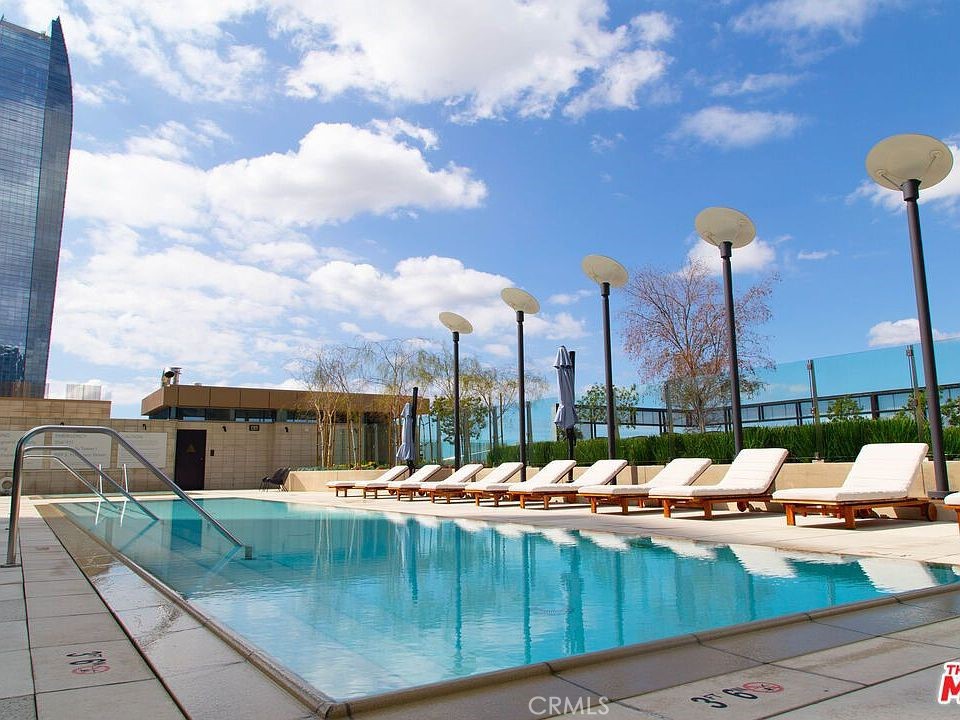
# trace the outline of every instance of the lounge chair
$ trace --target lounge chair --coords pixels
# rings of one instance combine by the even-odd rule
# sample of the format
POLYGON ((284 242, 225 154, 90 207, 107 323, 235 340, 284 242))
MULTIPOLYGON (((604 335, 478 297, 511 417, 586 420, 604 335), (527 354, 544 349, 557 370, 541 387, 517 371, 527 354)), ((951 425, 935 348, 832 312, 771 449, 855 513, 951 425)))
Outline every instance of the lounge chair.
POLYGON ((948 510, 952 510, 956 512, 958 524, 960 526, 960 492, 954 492, 944 497, 943 502, 943 507, 948 510))
POLYGON ((795 525, 796 515, 829 515, 844 519, 846 529, 854 529, 856 514, 877 507, 894 507, 917 506, 930 521, 936 519, 936 509, 927 498, 910 497, 911 485, 927 452, 927 445, 923 443, 878 443, 863 446, 842 485, 837 487, 795 488, 779 490, 773 494, 773 501, 784 505, 787 525, 795 525))
POLYGON ((538 472, 524 482, 518 483, 489 483, 480 488, 474 487, 475 483, 468 485, 463 489, 465 493, 474 497, 475 502, 478 506, 481 498, 490 498, 494 500, 494 505, 498 506, 501 498, 514 494, 522 494, 526 488, 536 487, 559 482, 576 464, 574 460, 555 460, 550 462, 538 472))
POLYGON ((420 491, 421 483, 429 480, 438 473, 442 467, 438 464, 429 464, 422 467, 418 470, 406 480, 397 480, 387 483, 387 490, 392 493, 395 492, 398 500, 403 498, 404 493, 408 495, 412 502, 414 494, 420 491))
MULTIPOLYGON (((576 498, 582 488, 592 486, 604 486, 613 481, 617 475, 628 463, 624 460, 601 460, 596 462, 579 477, 571 482, 560 482, 537 486, 527 487, 520 493, 511 493, 511 497, 519 497, 520 507, 525 508, 526 500, 531 499, 543 500, 543 509, 549 509, 550 500, 554 497, 562 497, 568 500, 572 500, 576 498)), ((529 481, 523 485, 531 485, 529 481)))
POLYGON ((287 468, 280 468, 271 476, 267 476, 261 479, 260 484, 260 490, 265 490, 275 486, 278 491, 285 491, 285 484, 289 476, 290 468, 286 467, 287 468))
POLYGON ((437 497, 452 497, 464 497, 470 491, 481 491, 489 486, 497 486, 507 482, 517 474, 523 466, 521 462, 506 462, 494 468, 483 478, 478 481, 471 482, 461 485, 447 487, 445 483, 441 483, 430 495, 432 502, 437 497))
POLYGON ((430 496, 430 501, 434 502, 438 494, 446 499, 448 504, 453 496, 462 497, 462 489, 468 482, 472 482, 483 467, 480 463, 465 464, 444 480, 423 482, 420 486, 420 493, 430 496))
MULTIPOLYGON (((343 480, 327 483, 327 487, 335 489, 335 495, 339 496, 341 490, 345 498, 349 489, 357 489, 365 491, 368 489, 374 490, 376 498, 376 490, 385 489, 388 483, 396 480, 409 469, 406 465, 398 465, 385 472, 377 478, 372 480, 358 481, 343 480)), ((363 496, 366 497, 366 491, 363 496)))
POLYGON ((684 486, 692 484, 711 464, 711 460, 704 458, 677 458, 668 463, 658 474, 645 483, 637 485, 594 485, 581 488, 579 495, 588 499, 591 505, 591 512, 596 513, 599 504, 618 504, 623 514, 627 514, 629 502, 635 498, 640 508, 653 489, 664 486, 684 486))
POLYGON ((780 448, 742 449, 738 454, 720 482, 714 485, 688 486, 660 486, 651 491, 649 497, 662 503, 664 516, 669 518, 673 507, 681 506, 702 508, 705 519, 711 519, 713 504, 736 502, 738 510, 745 511, 751 501, 771 501, 770 489, 788 454, 787 450, 780 448))

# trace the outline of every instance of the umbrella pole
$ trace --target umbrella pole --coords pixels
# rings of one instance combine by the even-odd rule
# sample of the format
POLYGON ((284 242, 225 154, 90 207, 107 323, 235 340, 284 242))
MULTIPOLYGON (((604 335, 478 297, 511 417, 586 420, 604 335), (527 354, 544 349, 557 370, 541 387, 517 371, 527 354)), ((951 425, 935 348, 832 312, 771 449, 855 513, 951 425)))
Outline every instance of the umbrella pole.
POLYGON ((413 418, 412 447, 412 460, 407 462, 410 474, 412 474, 417 465, 418 455, 418 430, 416 421, 417 413, 418 387, 414 385, 412 392, 411 412, 413 418))
MULTIPOLYGON (((576 436, 575 426, 566 429, 566 433, 568 446, 568 460, 575 460, 575 452, 576 436)), ((575 361, 576 351, 570 351, 569 354, 574 377, 575 377, 575 361)), ((569 481, 573 482, 573 469, 569 473, 569 481)), ((574 398, 575 396, 575 381, 573 382, 574 390, 574 398)))

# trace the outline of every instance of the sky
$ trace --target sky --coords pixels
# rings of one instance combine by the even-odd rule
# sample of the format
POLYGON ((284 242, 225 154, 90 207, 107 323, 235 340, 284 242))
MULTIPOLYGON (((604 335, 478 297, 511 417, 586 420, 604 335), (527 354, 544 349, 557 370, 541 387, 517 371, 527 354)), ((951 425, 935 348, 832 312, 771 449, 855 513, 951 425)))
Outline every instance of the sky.
MULTIPOLYGON (((766 332, 773 360, 790 361, 916 341, 916 311, 906 223, 899 194, 871 183, 863 165, 870 147, 892 133, 932 134, 959 152, 960 104, 956 91, 960 5, 952 0, 525 0, 324 0, 174 0, 147 4, 135 0, 15 0, 3 10, 7 20, 38 31, 60 16, 74 82, 74 126, 48 379, 54 397, 69 383, 99 383, 111 395, 114 417, 134 417, 166 366, 183 366, 182 383, 297 388, 297 360, 323 344, 387 338, 416 338, 437 345, 450 339, 436 317, 444 309, 465 315, 476 331, 461 339, 461 352, 497 366, 515 365, 516 317, 500 298, 502 288, 517 285, 539 298, 542 310, 525 321, 527 365, 550 378, 558 344, 577 351, 578 387, 603 381, 600 289, 581 272, 581 259, 591 253, 612 256, 630 270, 652 267, 671 272, 700 257, 719 274, 719 254, 693 232, 694 217, 705 207, 722 204, 748 213, 758 229, 757 240, 733 254, 735 290, 777 273, 766 332)), ((939 339, 960 335, 955 296, 956 237, 960 224, 960 168, 920 196, 933 326, 939 339)), ((637 366, 620 351, 624 293, 613 290, 614 381, 639 382, 637 366)))

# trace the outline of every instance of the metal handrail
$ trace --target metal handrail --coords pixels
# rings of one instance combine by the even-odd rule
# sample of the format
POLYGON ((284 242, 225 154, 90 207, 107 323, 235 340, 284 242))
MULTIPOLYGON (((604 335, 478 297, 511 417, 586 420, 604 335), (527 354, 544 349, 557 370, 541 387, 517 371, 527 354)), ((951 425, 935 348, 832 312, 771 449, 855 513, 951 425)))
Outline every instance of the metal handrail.
MULTIPOLYGON (((36 455, 38 459, 50 459, 55 460, 77 480, 87 487, 90 491, 97 495, 101 500, 106 502, 110 505, 115 507, 116 504, 108 498, 96 487, 87 481, 72 468, 60 457, 53 455, 41 455, 38 453, 31 455, 36 455)), ((25 448, 25 454, 29 451, 35 448, 25 448)))
POLYGON ((114 505, 99 490, 95 489, 61 459, 55 455, 40 455, 37 451, 48 450, 54 452, 69 452, 78 458, 92 470, 96 472, 101 479, 105 479, 130 501, 139 507, 143 512, 154 520, 160 520, 157 516, 136 499, 100 467, 95 465, 77 449, 70 446, 32 446, 24 448, 24 455, 29 454, 56 460, 82 482, 100 497, 114 505))
POLYGON ((11 492, 10 517, 7 554, 5 567, 16 565, 16 555, 21 494, 23 457, 26 442, 38 434, 49 432, 68 432, 84 434, 98 434, 110 436, 129 452, 142 466, 150 470, 180 498, 192 507, 219 532, 238 547, 243 547, 245 559, 252 558, 252 546, 244 544, 193 500, 188 496, 116 431, 111 428, 100 426, 82 426, 47 425, 36 427, 26 432, 17 443, 14 456, 13 485, 11 492))

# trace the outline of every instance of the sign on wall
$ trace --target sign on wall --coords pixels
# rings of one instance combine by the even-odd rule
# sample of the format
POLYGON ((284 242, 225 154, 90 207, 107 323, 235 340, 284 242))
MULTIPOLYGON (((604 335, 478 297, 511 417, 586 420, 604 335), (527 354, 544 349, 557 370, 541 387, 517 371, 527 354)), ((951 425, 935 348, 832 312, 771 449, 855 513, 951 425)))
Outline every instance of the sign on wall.
MULTIPOLYGON (((128 442, 154 466, 161 469, 165 467, 167 459, 167 434, 162 432, 125 432, 120 434, 128 442)), ((118 455, 118 465, 126 465, 130 467, 143 467, 123 446, 119 446, 118 455)))
MULTIPOLYGON (((23 435, 25 431, 21 430, 9 430, 5 431, 0 431, 0 470, 7 472, 12 472, 15 448, 19 440, 23 435)), ((24 468, 42 468, 45 461, 38 458, 31 459, 28 455, 25 460, 24 468)), ((27 444, 39 444, 39 439, 35 437, 33 442, 27 444)))
MULTIPOLYGON (((112 439, 108 436, 95 434, 60 432, 52 432, 50 445, 65 445, 76 449, 81 453, 94 465, 101 465, 105 468, 110 466, 111 460, 112 439)), ((89 469, 89 467, 72 453, 64 452, 52 453, 61 457, 66 464, 74 469, 89 469)))

